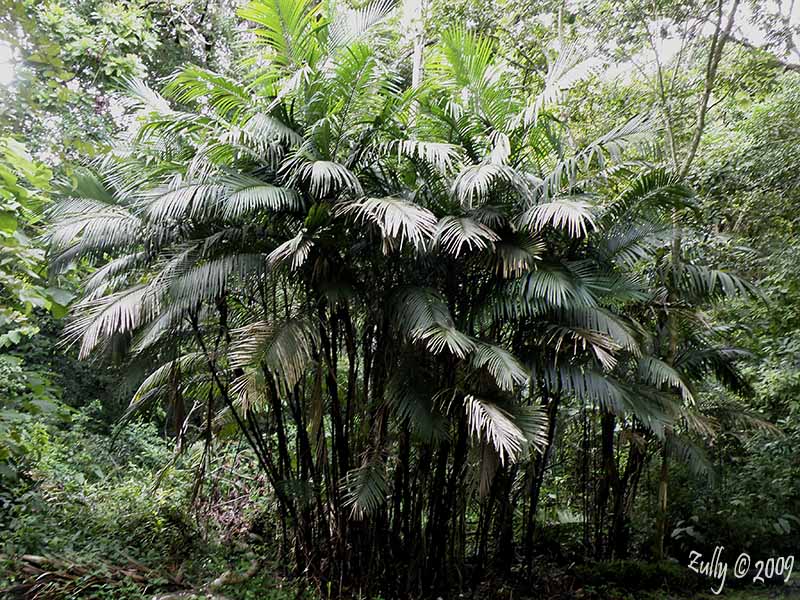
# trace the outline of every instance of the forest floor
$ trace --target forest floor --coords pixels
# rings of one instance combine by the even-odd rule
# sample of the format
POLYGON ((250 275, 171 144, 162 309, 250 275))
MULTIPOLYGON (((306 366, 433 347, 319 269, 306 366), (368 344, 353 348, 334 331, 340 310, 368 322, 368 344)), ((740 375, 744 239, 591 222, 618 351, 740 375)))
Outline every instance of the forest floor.
MULTIPOLYGON (((28 561, 22 563, 28 576, 17 580, 17 584, 3 590, 0 585, 0 597, 12 599, 46 598, 89 598, 123 600, 321 600, 318 592, 303 590, 302 582, 288 580, 277 575, 272 565, 265 564, 259 569, 249 569, 247 573, 231 570, 212 578, 210 572, 205 572, 198 578, 208 582, 204 585, 152 586, 153 579, 142 578, 132 565, 116 574, 125 574, 124 580, 114 577, 115 573, 50 561, 46 564, 35 557, 22 557, 28 561), (42 568, 41 574, 30 568, 38 564, 42 568), (93 594, 82 595, 90 587, 93 594)), ((720 595, 713 594, 710 588, 681 576, 678 566, 673 563, 652 564, 635 561, 584 564, 582 569, 555 570, 529 585, 512 585, 506 580, 483 581, 476 589, 450 593, 449 598, 461 600, 593 600, 712 600, 719 598, 730 600, 800 600, 800 580, 790 580, 787 584, 739 589, 726 586, 720 595), (606 576, 609 571, 617 569, 625 577, 624 581, 610 582, 606 576), (602 578, 591 582, 582 579, 592 572, 602 578), (630 577, 638 568, 643 575, 639 578, 630 577)), ((368 596, 343 590, 339 597, 363 600, 368 596)), ((374 600, 391 600, 394 596, 380 596, 374 600)), ((423 597, 433 600, 436 596, 423 597)))
MULTIPOLYGON (((0 516, 0 599, 15 599, 180 600, 319 600, 321 595, 310 582, 289 578, 272 541, 264 542, 264 518, 274 511, 268 495, 242 494, 240 487, 221 480, 208 488, 202 502, 191 504, 188 495, 195 473, 180 464, 161 475, 163 466, 173 455, 151 424, 133 424, 119 432, 116 446, 110 447, 106 433, 93 430, 87 420, 62 433, 37 430, 38 453, 16 495, 6 521, 0 516)), ((446 597, 452 600, 674 600, 728 598, 734 600, 800 600, 800 575, 794 573, 787 584, 739 589, 744 580, 735 580, 730 571, 721 597, 710 593, 720 582, 701 577, 688 568, 685 553, 674 551, 683 558, 654 563, 641 560, 589 561, 576 549, 554 551, 550 538, 561 540, 559 529, 545 536, 540 546, 536 548, 537 559, 529 570, 517 563, 501 572, 488 571, 478 578, 469 568, 458 574, 463 578, 446 597)), ((239 453, 221 454, 213 472, 230 473, 239 453)), ((330 591, 343 600, 367 598, 355 588, 330 591)), ((254 473, 240 471, 242 481, 251 481, 254 473)), ((400 600, 389 592, 380 600, 400 600)), ((437 596, 429 593, 418 600, 435 600, 437 596)))
POLYGON ((725 588, 718 596, 710 592, 675 594, 660 590, 636 592, 610 591, 607 596, 599 595, 593 597, 611 600, 713 600, 721 598, 728 600, 800 600, 800 584, 790 583, 786 586, 753 587, 742 589, 735 589, 725 588))
POLYGON ((587 598, 609 600, 713 600, 721 598, 728 600, 800 600, 800 586, 791 585, 786 587, 781 586, 759 587, 740 589, 723 589, 719 596, 710 592, 671 593, 661 589, 657 590, 637 591, 611 589, 585 595, 579 592, 572 597, 579 599, 587 598))
MULTIPOLYGON (((579 593, 573 596, 576 600, 580 598, 591 598, 601 600, 713 600, 722 598, 726 600, 800 600, 800 589, 796 588, 786 590, 779 588, 730 590, 723 590, 719 596, 710 593, 691 594, 687 595, 683 594, 674 595, 660 590, 643 592, 619 591, 610 590, 606 593, 586 595, 579 593)), ((154 597, 158 600, 210 600, 229 600, 232 596, 209 596, 205 594, 168 594, 154 597)), ((506 594, 489 596, 478 593, 474 595, 462 595, 458 598, 473 600, 506 600, 506 594)), ((522 600, 529 599, 513 596, 511 598, 522 600)), ((561 600, 565 596, 555 596, 561 600)))

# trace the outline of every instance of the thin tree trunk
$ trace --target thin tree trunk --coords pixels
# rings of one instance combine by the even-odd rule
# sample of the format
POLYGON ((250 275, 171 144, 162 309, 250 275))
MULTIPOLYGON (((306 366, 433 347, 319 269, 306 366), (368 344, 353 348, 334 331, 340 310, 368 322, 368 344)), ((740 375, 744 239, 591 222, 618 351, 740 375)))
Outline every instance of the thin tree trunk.
MULTIPOLYGON (((623 474, 613 494, 613 515, 612 528, 610 534, 612 558, 621 559, 627 558, 628 552, 629 530, 629 515, 639 478, 644 465, 644 452, 640 444, 636 439, 632 438, 629 444, 627 460, 623 474)), ((634 431, 631 435, 637 435, 634 431)))
POLYGON ((664 560, 664 542, 666 533, 667 513, 668 475, 668 459, 666 439, 661 449, 661 462, 659 478, 658 499, 658 510, 656 528, 656 537, 654 547, 654 555, 657 560, 664 560))
POLYGON ((548 429, 545 450, 535 458, 531 474, 529 493, 529 510, 527 516, 524 545, 527 565, 531 568, 533 559, 533 545, 536 517, 538 509, 540 494, 545 474, 552 452, 557 432, 557 418, 561 395, 555 394, 551 396, 545 393, 543 401, 546 405, 548 416, 548 429))
POLYGON ((705 127, 709 103, 716 81, 716 75, 725 45, 730 35, 734 23, 740 0, 734 0, 732 7, 723 30, 722 23, 723 0, 719 0, 717 12, 717 20, 707 63, 704 90, 699 102, 697 112, 697 122, 687 155, 680 173, 680 177, 685 177, 688 173, 696 155, 705 127))
MULTIPOLYGON (((424 35, 425 30, 424 25, 424 0, 418 0, 415 4, 415 12, 412 18, 413 38, 412 71, 412 76, 411 89, 416 90, 421 86, 423 77, 423 69, 424 59, 423 54, 425 42, 424 35)), ((417 108, 416 104, 411 107, 410 121, 413 126, 416 120, 417 108)))
POLYGON ((614 452, 614 438, 616 419, 612 413, 604 410, 601 416, 601 462, 602 476, 600 482, 596 511, 595 532, 595 554, 597 558, 605 558, 607 551, 607 542, 605 534, 605 525, 609 498, 612 490, 617 490, 619 483, 619 477, 614 452))

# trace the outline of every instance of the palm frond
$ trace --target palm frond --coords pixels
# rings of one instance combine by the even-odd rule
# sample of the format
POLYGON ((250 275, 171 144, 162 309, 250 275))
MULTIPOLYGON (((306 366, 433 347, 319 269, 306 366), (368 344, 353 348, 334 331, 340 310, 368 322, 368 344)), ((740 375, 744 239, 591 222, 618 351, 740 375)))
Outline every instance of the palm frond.
POLYGON ((451 194, 456 199, 466 208, 473 208, 489 198, 491 191, 499 184, 519 184, 520 177, 512 167, 506 165, 489 163, 467 166, 458 174, 451 187, 451 194))
POLYGON ((218 182, 206 183, 185 182, 177 178, 170 185, 156 188, 143 195, 148 218, 153 221, 174 220, 188 218, 205 219, 212 215, 215 207, 222 202, 227 192, 226 186, 218 182))
POLYGON ((336 49, 344 47, 360 40, 371 30, 389 16, 395 5, 394 0, 375 0, 358 9, 351 9, 337 6, 336 11, 330 20, 328 27, 327 45, 329 54, 333 54, 336 49))
POLYGON ((379 149, 388 152, 396 152, 398 156, 424 161, 432 165, 441 174, 451 171, 460 158, 460 150, 457 145, 441 142, 422 141, 413 139, 397 140, 383 144, 379 149))
POLYGON ((101 297, 95 300, 80 303, 75 307, 76 317, 64 328, 65 339, 70 343, 81 341, 79 353, 80 358, 87 358, 92 351, 101 341, 115 335, 133 332, 146 319, 152 307, 146 300, 147 286, 137 285, 128 289, 101 297))
POLYGON ((759 290, 748 281, 728 272, 699 265, 687 264, 681 264, 680 271, 681 276, 679 280, 685 290, 697 298, 709 299, 739 295, 746 295, 759 296, 759 290))
POLYGON ((621 161, 624 150, 633 145, 641 143, 651 139, 656 129, 656 121, 648 115, 640 115, 633 118, 626 123, 610 131, 596 139, 574 155, 560 160, 538 187, 538 194, 546 201, 555 196, 571 192, 578 182, 579 174, 583 171, 587 171, 593 166, 601 171, 606 168, 607 160, 621 161))
POLYGON ((611 370, 617 363, 616 353, 623 349, 637 357, 640 352, 638 342, 630 328, 618 317, 602 307, 589 305, 576 305, 542 312, 542 319, 550 323, 547 327, 549 342, 557 352, 561 350, 565 342, 572 343, 574 349, 573 354, 577 355, 581 351, 590 350, 605 368, 611 370))
POLYGON ((541 257, 545 250, 545 244, 540 240, 528 234, 516 236, 512 239, 505 239, 495 244, 495 270, 500 277, 504 279, 518 278, 536 268, 536 263, 541 257))
POLYGON ((621 192, 608 203, 604 205, 600 219, 604 227, 608 226, 623 218, 630 220, 645 213, 651 220, 658 211, 667 212, 671 209, 679 209, 693 206, 691 202, 694 196, 693 190, 668 169, 661 167, 650 169, 637 175, 621 192))
POLYGON ((436 217, 428 210, 414 203, 398 198, 389 197, 385 198, 367 198, 344 205, 340 208, 341 214, 354 214, 358 221, 375 223, 380 228, 383 239, 390 242, 389 247, 393 247, 395 243, 401 248, 406 242, 418 249, 425 248, 435 237, 437 224, 436 217))
POLYGON ((496 450, 501 464, 505 464, 507 460, 514 463, 520 455, 527 442, 525 434, 514 421, 512 416, 495 403, 470 394, 464 397, 464 406, 470 433, 480 440, 484 440, 496 450))
POLYGON ((342 483, 345 499, 344 504, 351 509, 351 518, 361 519, 373 513, 385 503, 389 490, 389 484, 387 480, 385 464, 374 456, 368 459, 363 465, 347 473, 342 483))
POLYGON ((172 99, 181 104, 191 104, 201 99, 219 115, 230 120, 235 120, 240 113, 252 104, 253 100, 247 89, 235 80, 225 76, 197 66, 188 66, 173 75, 163 91, 165 96, 172 99))
POLYGON ((642 356, 638 362, 638 373, 640 378, 644 381, 658 387, 666 386, 677 389, 684 400, 690 402, 694 401, 693 395, 688 385, 681 374, 671 366, 657 358, 652 356, 642 356))
POLYGON ((542 300, 552 307, 562 307, 578 305, 596 305, 596 298, 575 273, 563 265, 545 264, 547 263, 537 263, 535 270, 528 273, 512 285, 510 296, 520 296, 528 301, 537 300, 542 300))
POLYGON ((670 228, 664 225, 649 223, 629 223, 625 225, 618 225, 603 231, 596 239, 596 245, 599 257, 602 261, 614 262, 623 267, 630 268, 638 262, 652 255, 661 243, 662 245, 670 228))
POLYGON ((306 370, 312 359, 313 348, 317 341, 318 334, 312 323, 306 320, 293 319, 278 323, 257 322, 235 330, 230 352, 232 364, 242 368, 258 368, 263 365, 290 389, 305 375, 306 370))
POLYGON ((458 358, 463 359, 474 349, 474 343, 470 337, 459 331, 454 326, 439 324, 435 324, 426 329, 419 337, 426 342, 428 349, 434 354, 439 354, 446 350, 458 358))
POLYGON ((411 427, 417 437, 424 442, 444 439, 448 435, 447 423, 442 415, 435 410, 430 389, 419 381, 419 377, 413 376, 409 372, 399 371, 389 379, 387 386, 387 402, 396 412, 401 421, 411 427))
POLYGON ((300 145, 303 141, 303 137, 291 127, 279 119, 263 112, 258 112, 249 116, 246 121, 242 126, 242 131, 252 139, 257 141, 265 146, 278 142, 291 147, 300 145))
POLYGON ((432 354, 438 354, 446 350, 460 359, 465 358, 475 347, 474 341, 456 328, 446 303, 438 292, 429 288, 407 287, 396 292, 391 301, 393 320, 396 326, 405 336, 414 341, 423 340, 432 354))
POLYGON ((286 163, 282 170, 290 175, 290 183, 302 182, 307 185, 310 193, 317 199, 324 199, 336 193, 347 191, 357 198, 363 194, 361 185, 358 179, 347 167, 334 161, 318 160, 307 160, 299 155, 286 163))
POLYGON ((125 208, 93 200, 72 198, 64 200, 55 205, 52 212, 53 223, 49 228, 46 238, 52 255, 51 264, 56 268, 64 268, 73 260, 80 257, 101 257, 105 251, 134 247, 140 240, 142 222, 140 218, 125 208))
POLYGON ((131 347, 131 355, 141 354, 161 343, 165 338, 173 340, 188 333, 188 325, 185 319, 187 315, 187 307, 182 304, 173 304, 159 311, 157 316, 139 330, 133 340, 131 347))
POLYGON ((560 49, 554 61, 548 60, 548 67, 542 90, 536 97, 532 105, 527 106, 517 119, 525 126, 537 123, 539 115, 546 109, 560 102, 564 92, 573 86, 581 77, 585 77, 587 73, 586 67, 591 63, 591 59, 585 59, 576 44, 571 44, 560 49))
POLYGON ((241 17, 254 23, 255 27, 252 30, 258 42, 270 49, 269 58, 274 65, 288 69, 306 64, 313 64, 319 50, 314 32, 320 18, 322 5, 313 3, 308 0, 254 0, 238 11, 241 17))
POLYGON ((275 211, 296 210, 300 208, 301 202, 299 195, 293 190, 272 185, 255 178, 240 174, 226 176, 224 181, 228 189, 226 197, 221 201, 223 217, 229 219, 239 219, 247 215, 264 210, 275 211))
POLYGON ((207 358, 203 352, 192 352, 184 354, 173 360, 169 361, 152 371, 138 387, 131 400, 126 414, 133 413, 151 400, 163 394, 167 385, 171 382, 173 372, 177 369, 184 375, 197 372, 207 366, 207 358))
POLYGON ((168 101, 160 94, 147 85, 143 80, 136 78, 124 79, 125 88, 128 93, 127 100, 136 106, 140 111, 158 114, 170 114, 172 109, 168 101))
POLYGON ((692 472, 698 475, 710 475, 713 471, 713 466, 706 454, 703 448, 685 436, 673 435, 668 436, 665 442, 668 455, 675 460, 687 465, 692 472))
POLYGON ((457 217, 452 215, 443 218, 438 222, 436 237, 438 245, 448 253, 457 257, 466 246, 467 251, 484 250, 494 247, 494 243, 501 238, 490 228, 467 217, 457 217))
POLYGON ((730 390, 746 396, 753 394, 753 389, 751 385, 737 367, 737 362, 750 356, 748 352, 739 348, 731 347, 719 347, 710 345, 700 348, 684 348, 678 351, 673 364, 678 371, 695 380, 702 380, 706 375, 711 375, 730 390))
POLYGON ((453 27, 443 32, 441 36, 440 56, 436 56, 428 67, 444 84, 457 88, 466 88, 476 93, 486 86, 491 80, 492 61, 494 53, 494 44, 491 39, 461 27, 453 27))
POLYGON ((517 386, 525 384, 529 378, 529 373, 515 357, 508 351, 495 345, 477 341, 475 349, 471 357, 472 366, 477 369, 484 368, 491 374, 500 389, 507 391, 511 391, 517 386))
POLYGON ((303 228, 297 235, 282 243, 277 247, 268 255, 267 260, 271 266, 275 267, 284 265, 291 270, 295 270, 302 266, 306 261, 314 245, 314 241, 307 237, 305 230, 303 228))
POLYGON ((610 374, 592 368, 575 365, 562 365, 549 367, 534 367, 532 375, 553 393, 560 393, 572 396, 582 402, 603 408, 620 416, 630 414, 635 416, 656 435, 661 438, 665 435, 666 427, 674 422, 678 409, 670 398, 653 390, 651 386, 633 386, 622 382, 610 374))
POLYGON ((535 231, 540 231, 547 227, 565 230, 572 237, 578 237, 585 236, 591 230, 596 229, 593 204, 575 196, 555 198, 551 201, 534 205, 521 216, 521 223, 535 231))
POLYGON ((391 302, 393 321, 396 327, 408 337, 415 338, 421 335, 426 330, 435 324, 453 325, 453 321, 446 303, 440 293, 430 288, 407 287, 399 290, 393 295, 391 302))
POLYGON ((262 274, 266 269, 266 261, 264 255, 254 254, 237 253, 232 255, 219 257, 193 266, 187 270, 170 279, 168 283, 168 292, 171 299, 186 304, 198 303, 207 300, 212 301, 220 296, 231 283, 232 278, 238 278, 240 281, 253 274, 262 274))
POLYGON ((90 295, 104 290, 107 286, 112 285, 118 276, 124 276, 128 274, 137 267, 146 264, 147 258, 147 253, 143 251, 129 254, 124 254, 108 262, 94 271, 83 283, 86 295, 90 295))

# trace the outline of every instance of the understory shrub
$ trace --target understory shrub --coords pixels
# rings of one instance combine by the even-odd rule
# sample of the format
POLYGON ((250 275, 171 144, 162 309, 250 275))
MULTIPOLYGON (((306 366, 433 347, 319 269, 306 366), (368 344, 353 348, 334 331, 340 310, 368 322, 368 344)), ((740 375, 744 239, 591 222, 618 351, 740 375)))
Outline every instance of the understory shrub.
POLYGON ((4 539, 0 551, 6 555, 38 554, 69 557, 79 560, 98 558, 112 562, 132 558, 141 561, 172 556, 179 551, 186 552, 194 537, 195 530, 186 511, 192 475, 187 469, 172 467, 160 468, 169 463, 172 453, 151 424, 134 424, 121 429, 115 439, 94 432, 90 418, 83 412, 75 414, 71 428, 53 431, 40 424, 31 423, 22 431, 22 442, 28 449, 24 472, 17 486, 14 501, 6 509, 0 530, 4 539))

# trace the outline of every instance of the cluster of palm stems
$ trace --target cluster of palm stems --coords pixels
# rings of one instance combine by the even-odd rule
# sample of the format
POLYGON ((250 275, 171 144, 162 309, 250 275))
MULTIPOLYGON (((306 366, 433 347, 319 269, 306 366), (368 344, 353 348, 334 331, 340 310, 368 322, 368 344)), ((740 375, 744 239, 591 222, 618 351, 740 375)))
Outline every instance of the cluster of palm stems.
POLYGON ((257 0, 242 10, 249 60, 226 76, 191 66, 176 74, 160 93, 131 81, 132 127, 111 152, 83 175, 54 209, 50 241, 51 266, 91 265, 66 333, 83 355, 111 353, 147 366, 149 372, 131 402, 131 412, 157 401, 167 405, 178 447, 202 441, 205 462, 217 439, 244 437, 269 482, 275 503, 274 536, 286 562, 320 582, 322 590, 364 586, 400 595, 447 589, 492 565, 531 564, 540 494, 565 407, 578 408, 599 426, 601 466, 585 521, 597 556, 623 555, 638 480, 654 449, 685 458, 718 423, 698 406, 695 389, 712 374, 735 389, 745 387, 734 366, 737 356, 699 310, 717 296, 747 290, 737 278, 669 252, 674 215, 691 215, 692 192, 668 170, 642 160, 656 133, 649 118, 637 117, 579 149, 565 141, 565 126, 551 110, 570 60, 555 60, 539 91, 522 89, 489 40, 452 28, 429 50, 422 85, 410 86, 404 57, 393 64, 381 42, 381 24, 392 15, 388 3, 340 12, 309 0, 257 0))

